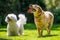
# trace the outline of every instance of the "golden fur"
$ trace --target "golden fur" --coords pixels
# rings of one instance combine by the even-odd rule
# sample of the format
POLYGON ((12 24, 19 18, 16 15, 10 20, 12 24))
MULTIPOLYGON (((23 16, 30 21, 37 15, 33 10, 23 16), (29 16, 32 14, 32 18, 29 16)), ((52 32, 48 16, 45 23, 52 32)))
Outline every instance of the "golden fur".
POLYGON ((29 7, 31 11, 34 15, 34 20, 38 31, 38 35, 41 36, 42 36, 43 30, 44 29, 46 28, 47 30, 48 35, 50 35, 50 30, 52 26, 54 18, 53 14, 51 12, 47 11, 43 11, 41 7, 38 5, 30 5, 29 7))

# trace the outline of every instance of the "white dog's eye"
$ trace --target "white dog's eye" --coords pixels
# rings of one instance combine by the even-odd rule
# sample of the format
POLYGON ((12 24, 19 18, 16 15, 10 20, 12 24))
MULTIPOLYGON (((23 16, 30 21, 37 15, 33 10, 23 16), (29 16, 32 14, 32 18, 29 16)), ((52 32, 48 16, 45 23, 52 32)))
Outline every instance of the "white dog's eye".
POLYGON ((11 20, 9 19, 11 18, 7 17, 8 20, 11 20))
POLYGON ((13 18, 12 15, 11 18, 13 18))
POLYGON ((15 19, 13 18, 15 17, 11 16, 12 19, 15 19))

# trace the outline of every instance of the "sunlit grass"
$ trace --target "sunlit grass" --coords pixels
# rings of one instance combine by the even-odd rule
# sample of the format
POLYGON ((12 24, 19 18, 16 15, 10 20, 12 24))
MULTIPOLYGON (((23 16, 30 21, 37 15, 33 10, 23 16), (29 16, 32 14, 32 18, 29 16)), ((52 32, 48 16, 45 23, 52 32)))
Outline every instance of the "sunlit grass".
POLYGON ((25 25, 25 29, 24 32, 26 33, 24 35, 21 35, 21 36, 8 36, 6 35, 7 32, 6 32, 6 28, 0 28, 0 40, 60 40, 60 29, 59 28, 60 28, 60 25, 57 24, 53 26, 54 28, 52 28, 52 30, 51 30, 51 35, 50 36, 47 36, 47 33, 46 30, 44 30, 43 35, 42 37, 38 37, 37 31, 36 28, 34 24, 27 24, 27 25, 25 25), (55 28, 56 25, 56 28, 55 28), (30 28, 30 29, 29 28, 30 28), (55 28, 55 29, 54 29, 55 28))

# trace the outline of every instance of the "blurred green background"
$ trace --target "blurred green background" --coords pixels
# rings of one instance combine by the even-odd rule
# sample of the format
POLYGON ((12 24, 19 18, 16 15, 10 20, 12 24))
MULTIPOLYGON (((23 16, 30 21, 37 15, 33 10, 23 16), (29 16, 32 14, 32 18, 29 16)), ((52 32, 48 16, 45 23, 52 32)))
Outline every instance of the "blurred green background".
POLYGON ((25 14, 28 20, 27 19, 27 23, 34 23, 34 19, 32 14, 28 14, 27 11, 30 3, 31 4, 37 4, 41 6, 43 10, 47 11, 51 11, 54 15, 55 19, 54 17, 54 24, 59 23, 60 23, 60 0, 0 0, 0 26, 6 25, 5 20, 6 15, 10 13, 13 13, 17 15, 21 13, 25 14))
POLYGON ((0 0, 0 40, 60 40, 60 0, 0 0), (37 4, 41 6, 44 11, 49 11, 53 13, 54 17, 54 24, 52 28, 51 35, 49 36, 45 35, 47 34, 46 30, 44 30, 43 35, 42 37, 38 38, 38 36, 35 24, 34 23, 34 17, 32 13, 28 14, 27 11, 29 8, 30 3, 31 4, 37 4), (27 23, 24 28, 24 33, 25 31, 24 37, 23 35, 19 36, 9 36, 5 35, 7 34, 7 30, 6 26, 7 28, 7 23, 5 21, 5 17, 8 16, 6 15, 10 13, 13 13, 17 15, 17 17, 19 13, 20 14, 21 13, 26 15, 27 19, 27 23))

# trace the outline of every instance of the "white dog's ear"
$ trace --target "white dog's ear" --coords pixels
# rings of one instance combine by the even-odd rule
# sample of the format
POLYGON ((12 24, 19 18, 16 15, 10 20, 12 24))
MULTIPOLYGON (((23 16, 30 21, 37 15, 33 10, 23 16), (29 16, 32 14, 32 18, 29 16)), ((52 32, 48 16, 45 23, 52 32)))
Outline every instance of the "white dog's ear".
POLYGON ((6 15, 5 22, 9 23, 8 22, 7 16, 6 15))
POLYGON ((10 17, 14 20, 12 21, 17 21, 17 17, 15 15, 14 17, 12 16, 10 17))

